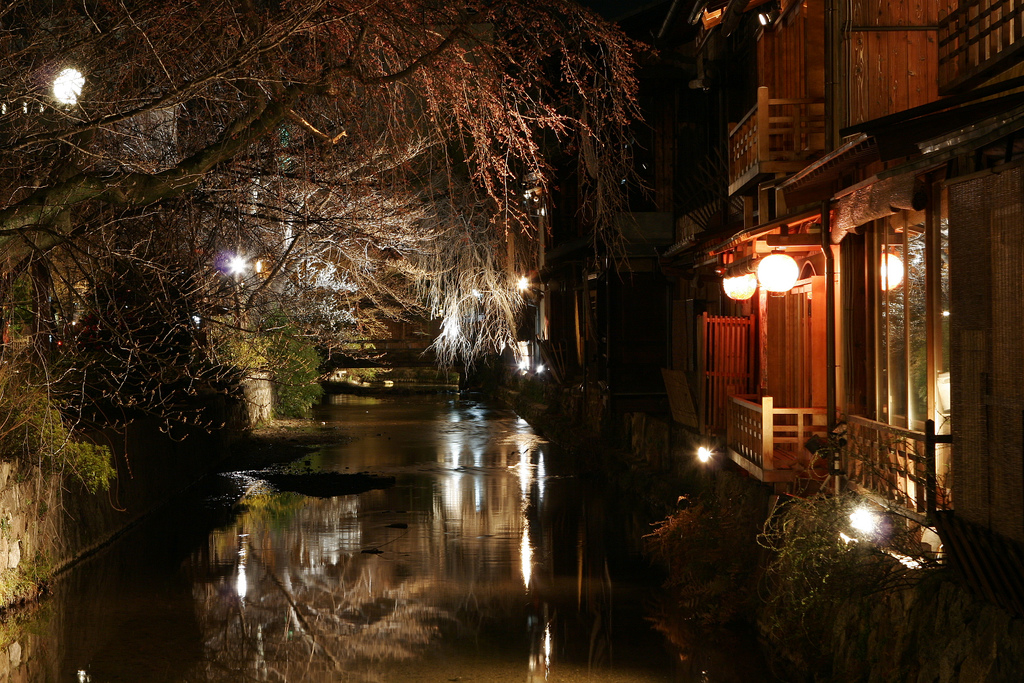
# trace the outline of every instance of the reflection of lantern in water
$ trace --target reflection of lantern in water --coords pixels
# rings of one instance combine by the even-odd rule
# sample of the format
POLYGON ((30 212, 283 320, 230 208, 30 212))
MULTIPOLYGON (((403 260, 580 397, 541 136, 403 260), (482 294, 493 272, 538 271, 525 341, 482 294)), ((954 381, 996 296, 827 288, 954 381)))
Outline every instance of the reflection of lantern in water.
POLYGON ((734 277, 727 277, 723 279, 723 290, 728 297, 734 300, 747 300, 751 298, 755 291, 758 283, 757 276, 751 273, 734 277))
POLYGON ((881 285, 883 291, 889 291, 898 288, 902 283, 904 276, 904 265, 901 259, 895 254, 886 252, 882 255, 880 267, 881 285))
POLYGON ((799 275, 799 268, 794 258, 782 253, 773 253, 761 260, 757 270, 757 278, 760 284, 766 291, 779 293, 785 292, 793 287, 799 275))

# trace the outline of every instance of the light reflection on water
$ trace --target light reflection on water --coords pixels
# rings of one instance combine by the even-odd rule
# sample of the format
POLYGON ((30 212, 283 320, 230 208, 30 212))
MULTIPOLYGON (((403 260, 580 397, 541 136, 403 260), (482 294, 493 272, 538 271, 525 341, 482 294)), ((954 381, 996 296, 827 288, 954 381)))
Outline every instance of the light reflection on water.
POLYGON ((39 644, 38 650, 56 654, 62 672, 82 672, 89 680, 206 681, 706 681, 758 680, 727 671, 717 679, 683 666, 645 622, 643 604, 651 598, 648 575, 640 569, 635 521, 598 489, 570 475, 549 445, 513 414, 475 402, 447 398, 385 399, 336 396, 317 418, 339 423, 354 441, 313 455, 310 464, 324 469, 383 472, 397 477, 394 488, 326 499, 266 491, 234 476, 222 480, 251 493, 220 525, 187 532, 175 517, 126 539, 59 586, 55 598, 62 641, 39 644), (157 548, 157 559, 145 560, 146 547, 157 548), (75 638, 85 628, 89 638, 75 638))

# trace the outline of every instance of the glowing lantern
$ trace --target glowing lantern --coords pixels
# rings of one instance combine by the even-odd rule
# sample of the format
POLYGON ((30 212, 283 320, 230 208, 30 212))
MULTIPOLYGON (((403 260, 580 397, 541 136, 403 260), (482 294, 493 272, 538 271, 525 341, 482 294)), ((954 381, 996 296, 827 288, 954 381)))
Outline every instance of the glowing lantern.
POLYGON ((896 254, 888 253, 884 253, 881 259, 880 270, 882 291, 889 291, 895 289, 901 285, 904 277, 904 265, 901 259, 896 254))
POLYGON ((761 286, 769 292, 785 292, 793 287, 799 277, 799 268, 795 260, 786 254, 774 253, 761 260, 757 270, 757 278, 761 286))
POLYGON ((734 277, 727 277, 723 279, 723 288, 726 295, 730 298, 736 300, 747 300, 751 298, 755 291, 757 286, 757 277, 753 273, 743 275, 734 277))

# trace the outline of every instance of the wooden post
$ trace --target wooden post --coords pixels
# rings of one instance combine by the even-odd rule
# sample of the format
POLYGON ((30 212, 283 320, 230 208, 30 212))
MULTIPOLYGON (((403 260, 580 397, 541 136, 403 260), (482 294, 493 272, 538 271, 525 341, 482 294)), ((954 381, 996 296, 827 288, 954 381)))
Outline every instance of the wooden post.
POLYGON ((701 434, 707 434, 707 418, 710 408, 708 404, 710 400, 707 384, 707 357, 708 313, 702 312, 699 319, 699 331, 697 337, 698 350, 697 356, 700 393, 698 411, 699 420, 698 427, 701 434))
MULTIPOLYGON (((759 86, 757 93, 757 111, 756 116, 757 124, 757 163, 770 160, 770 141, 769 137, 770 123, 770 109, 768 88, 765 86, 759 86)), ((760 220, 764 223, 764 218, 760 220)))
POLYGON ((773 416, 773 397, 765 395, 762 399, 761 436, 762 464, 762 470, 766 472, 774 469, 773 453, 774 449, 773 416))

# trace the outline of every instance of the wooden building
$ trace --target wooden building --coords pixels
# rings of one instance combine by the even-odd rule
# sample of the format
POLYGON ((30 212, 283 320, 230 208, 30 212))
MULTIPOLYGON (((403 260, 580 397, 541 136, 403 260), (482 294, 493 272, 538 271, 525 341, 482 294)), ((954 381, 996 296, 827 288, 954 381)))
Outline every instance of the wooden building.
POLYGON ((938 530, 922 540, 944 553, 990 598, 1024 614, 1024 557, 1018 544, 1024 541, 1024 347, 1017 338, 1024 326, 1024 170, 1020 170, 1024 145, 1024 8, 976 0, 935 0, 915 5, 872 1, 710 2, 696 12, 699 85, 713 91, 719 76, 718 110, 734 122, 719 131, 728 156, 727 217, 718 228, 683 236, 663 254, 663 267, 674 275, 672 365, 664 371, 674 419, 717 444, 734 464, 782 492, 854 489, 938 530), (796 280, 780 292, 767 292, 762 282, 748 298, 724 292, 776 253, 791 257, 796 280))

